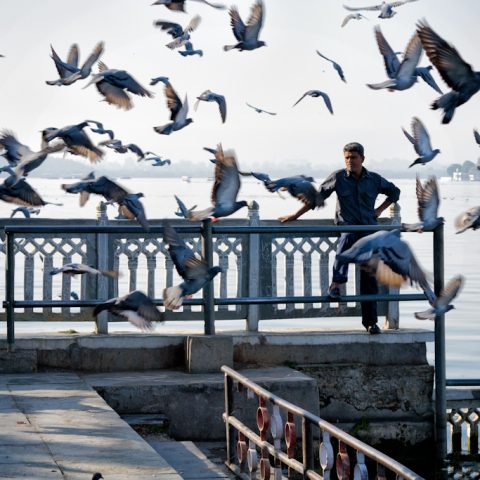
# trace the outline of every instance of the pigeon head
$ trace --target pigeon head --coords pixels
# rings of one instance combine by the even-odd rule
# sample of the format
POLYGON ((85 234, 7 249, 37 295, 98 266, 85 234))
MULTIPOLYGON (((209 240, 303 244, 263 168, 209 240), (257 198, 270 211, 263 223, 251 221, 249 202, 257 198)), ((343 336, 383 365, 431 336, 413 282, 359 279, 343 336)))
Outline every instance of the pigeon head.
POLYGON ((218 274, 223 272, 223 270, 221 267, 217 266, 210 268, 208 272, 208 279, 211 280, 218 274))
POLYGON ((262 41, 258 41, 258 47, 267 46, 266 42, 262 41))

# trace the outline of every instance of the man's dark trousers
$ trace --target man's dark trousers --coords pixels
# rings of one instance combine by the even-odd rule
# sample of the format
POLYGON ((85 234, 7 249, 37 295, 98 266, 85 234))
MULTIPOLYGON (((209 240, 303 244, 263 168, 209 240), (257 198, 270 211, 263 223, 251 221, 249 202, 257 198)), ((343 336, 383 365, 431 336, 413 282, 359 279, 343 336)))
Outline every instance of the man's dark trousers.
MULTIPOLYGON (((369 234, 369 232, 353 232, 349 233, 341 233, 336 252, 336 256, 333 267, 333 282, 342 284, 347 282, 348 278, 348 263, 343 263, 338 260, 338 255, 349 249, 357 240, 369 234)), ((377 302, 372 301, 361 302, 362 320, 362 324, 367 328, 377 323, 377 302)), ((369 273, 361 269, 360 272, 360 294, 365 295, 378 293, 378 287, 376 279, 369 273)))

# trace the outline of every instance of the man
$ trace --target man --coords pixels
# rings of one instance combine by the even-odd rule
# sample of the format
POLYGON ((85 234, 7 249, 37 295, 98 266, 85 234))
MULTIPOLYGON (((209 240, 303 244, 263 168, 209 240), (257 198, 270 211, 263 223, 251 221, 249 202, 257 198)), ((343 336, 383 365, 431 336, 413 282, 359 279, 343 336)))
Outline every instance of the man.
MULTIPOLYGON (((337 195, 337 203, 335 217, 335 223, 339 225, 377 225, 377 219, 386 208, 399 200, 400 191, 395 185, 376 173, 368 171, 363 165, 364 159, 364 148, 359 142, 347 143, 343 149, 346 168, 334 172, 321 184, 316 201, 317 206, 324 206, 324 201, 335 191, 337 195), (380 193, 388 197, 375 209, 375 200, 380 193)), ((340 294, 340 285, 346 283, 348 279, 348 265, 338 261, 338 255, 348 249, 360 238, 368 234, 369 232, 354 233, 342 233, 338 242, 337 255, 333 267, 333 279, 328 291, 331 298, 338 298, 340 294)), ((361 302, 362 316, 362 323, 370 334, 378 334, 382 332, 378 326, 377 309, 376 302, 361 302)), ((361 269, 360 278, 360 294, 378 294, 378 287, 375 278, 361 269)), ((313 207, 309 205, 305 205, 294 214, 280 217, 280 221, 285 222, 297 219, 313 207)))

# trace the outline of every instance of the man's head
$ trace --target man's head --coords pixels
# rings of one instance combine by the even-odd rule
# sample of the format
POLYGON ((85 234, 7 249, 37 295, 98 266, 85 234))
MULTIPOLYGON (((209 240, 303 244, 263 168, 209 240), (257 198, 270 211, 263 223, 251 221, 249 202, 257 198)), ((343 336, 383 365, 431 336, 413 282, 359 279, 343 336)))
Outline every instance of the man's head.
POLYGON ((363 167, 362 166, 364 159, 364 148, 360 143, 356 142, 352 142, 345 145, 343 149, 346 168, 348 172, 356 176, 360 176, 363 167))

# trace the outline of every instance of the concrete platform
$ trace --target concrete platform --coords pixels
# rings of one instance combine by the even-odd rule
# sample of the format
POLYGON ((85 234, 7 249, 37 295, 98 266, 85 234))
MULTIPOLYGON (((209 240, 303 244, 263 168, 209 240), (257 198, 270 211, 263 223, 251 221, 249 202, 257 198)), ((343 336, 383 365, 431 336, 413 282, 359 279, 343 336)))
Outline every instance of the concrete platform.
POLYGON ((147 479, 178 480, 182 478, 169 464, 113 411, 94 390, 90 387, 75 373, 4 374, 0 378, 0 478, 57 479, 76 479, 89 480, 94 472, 101 472, 106 479, 147 479))

